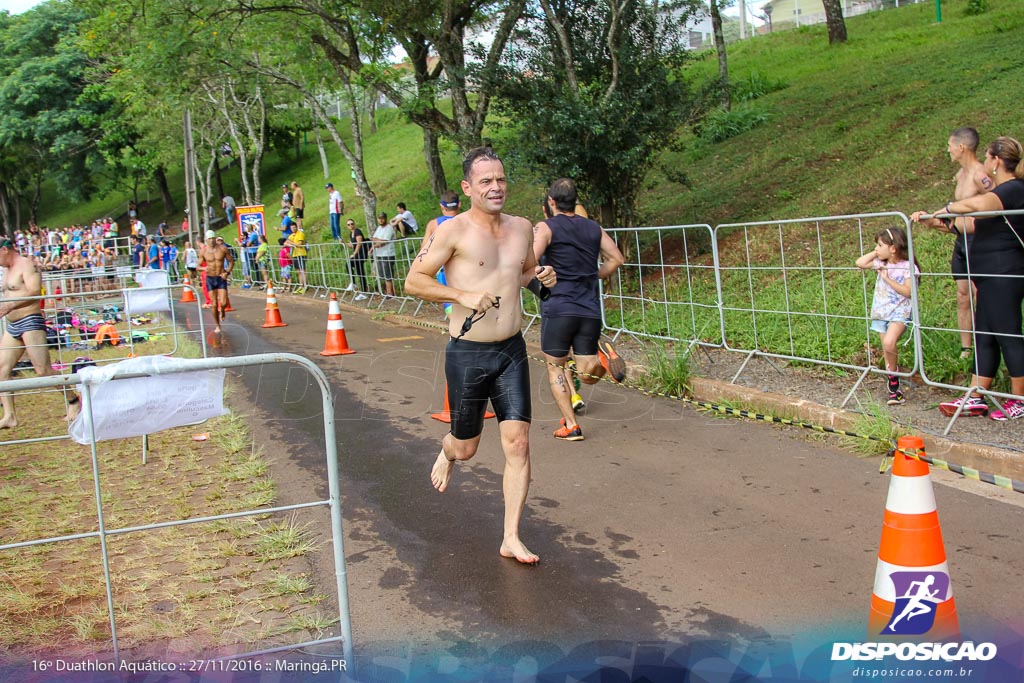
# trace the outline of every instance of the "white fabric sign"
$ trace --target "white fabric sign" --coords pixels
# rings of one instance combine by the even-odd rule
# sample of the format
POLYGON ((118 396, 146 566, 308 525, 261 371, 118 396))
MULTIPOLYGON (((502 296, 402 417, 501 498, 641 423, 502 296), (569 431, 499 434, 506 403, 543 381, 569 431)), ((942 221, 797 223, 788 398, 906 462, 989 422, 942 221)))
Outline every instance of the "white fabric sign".
POLYGON ((136 273, 136 280, 142 287, 138 289, 125 289, 125 309, 127 313, 132 314, 166 311, 170 311, 169 284, 169 275, 166 270, 141 270, 136 273))
MULTIPOLYGON (((87 367, 79 371, 79 377, 91 388, 92 410, 97 441, 135 437, 190 424, 228 413, 223 404, 224 369, 182 372, 176 370, 184 361, 163 356, 143 356, 100 367, 87 367), (148 377, 111 379, 117 370, 148 373, 148 377)), ((69 426, 69 434, 75 442, 85 445, 90 444, 90 434, 83 411, 69 426)))

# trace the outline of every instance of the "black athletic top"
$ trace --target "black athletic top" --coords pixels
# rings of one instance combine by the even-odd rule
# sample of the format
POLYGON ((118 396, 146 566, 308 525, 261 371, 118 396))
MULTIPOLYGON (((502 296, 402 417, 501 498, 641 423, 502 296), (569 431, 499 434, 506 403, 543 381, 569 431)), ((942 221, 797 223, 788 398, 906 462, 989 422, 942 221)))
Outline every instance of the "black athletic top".
POLYGON ((360 228, 355 228, 351 233, 351 258, 355 260, 365 260, 368 256, 370 242, 369 244, 360 228), (357 242, 357 238, 362 238, 361 242, 357 242))
MULTIPOLYGON (((976 218, 974 236, 969 251, 971 271, 982 275, 993 274, 1024 274, 1024 215, 1004 216, 976 218)), ((992 192, 998 196, 1005 210, 1013 210, 1024 209, 1024 180, 1012 179, 997 186, 992 192)))
POLYGON ((598 293, 598 263, 602 233, 600 226, 592 220, 576 215, 559 214, 545 220, 551 231, 551 240, 542 258, 542 265, 549 265, 556 271, 557 283, 551 290, 551 298, 541 303, 542 317, 575 316, 600 319, 601 311, 598 293))

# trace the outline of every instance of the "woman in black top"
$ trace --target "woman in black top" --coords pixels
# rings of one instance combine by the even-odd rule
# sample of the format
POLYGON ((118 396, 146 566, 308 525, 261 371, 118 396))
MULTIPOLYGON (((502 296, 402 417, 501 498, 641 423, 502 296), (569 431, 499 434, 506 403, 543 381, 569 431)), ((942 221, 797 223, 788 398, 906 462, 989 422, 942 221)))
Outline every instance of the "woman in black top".
MULTIPOLYGON (((974 237, 968 254, 970 277, 977 287, 975 320, 976 375, 972 377, 972 386, 989 389, 1002 358, 1011 377, 1011 393, 1024 397, 1024 338, 1022 334, 1022 303, 1024 299, 1024 215, 976 217, 973 224, 974 237)), ((937 213, 961 213, 1024 210, 1024 147, 1015 138, 999 137, 988 146, 983 166, 997 185, 991 192, 950 203, 937 213)), ((1002 410, 993 411, 990 417, 999 421, 1024 417, 1024 400, 1007 399, 1002 410)), ((984 415, 988 410, 980 396, 971 395, 962 409, 965 415, 984 415)), ((945 219, 950 231, 972 230, 969 221, 945 219)), ((959 400, 940 404, 943 414, 952 415, 960 405, 959 400)), ((919 222, 920 211, 911 217, 919 222)), ((934 225, 935 218, 923 222, 934 225)))

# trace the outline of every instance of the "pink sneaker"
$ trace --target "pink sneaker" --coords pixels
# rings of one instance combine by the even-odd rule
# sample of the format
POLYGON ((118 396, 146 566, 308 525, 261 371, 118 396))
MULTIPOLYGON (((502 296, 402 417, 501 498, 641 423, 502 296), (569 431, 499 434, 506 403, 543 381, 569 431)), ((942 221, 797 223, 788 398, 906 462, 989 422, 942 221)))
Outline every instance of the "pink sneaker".
POLYGON ((1024 401, 1013 399, 1008 399, 1003 402, 1003 410, 996 409, 989 414, 990 419, 998 421, 1005 421, 1024 417, 1024 401))
POLYGON ((947 417, 952 417, 963 402, 964 405, 961 416, 983 416, 987 414, 989 409, 982 398, 978 396, 970 396, 965 400, 961 398, 953 401, 943 402, 939 404, 939 409, 942 414, 947 417))

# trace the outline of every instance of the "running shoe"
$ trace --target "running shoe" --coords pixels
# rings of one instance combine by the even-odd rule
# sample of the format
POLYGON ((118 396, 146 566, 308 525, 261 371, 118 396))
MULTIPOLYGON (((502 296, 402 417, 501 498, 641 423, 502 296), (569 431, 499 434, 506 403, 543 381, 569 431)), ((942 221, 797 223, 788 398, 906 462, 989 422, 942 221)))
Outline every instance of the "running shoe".
POLYGON ((581 396, 577 393, 573 393, 571 397, 571 405, 574 413, 578 413, 584 409, 586 405, 584 401, 581 396))
POLYGON ((625 361, 618 355, 610 342, 604 341, 598 341, 598 356, 602 365, 615 382, 619 383, 623 382, 626 376, 627 367, 625 361))
POLYGON ((1008 399, 1003 402, 1003 408, 992 411, 989 415, 990 419, 998 421, 1005 421, 1024 417, 1024 401, 1013 399, 1008 399))
POLYGON ((566 426, 566 421, 564 417, 560 421, 562 426, 554 432, 554 437, 557 439, 569 441, 580 441, 585 440, 580 426, 577 424, 574 428, 570 429, 566 426))
POLYGON ((899 405, 905 403, 905 399, 901 391, 897 390, 889 392, 887 401, 887 405, 899 405))
POLYGON ((247 283, 248 284, 243 284, 241 288, 243 290, 248 290, 252 288, 252 285, 247 283))
POLYGON ((368 297, 364 294, 360 293, 355 297, 354 298, 355 301, 359 301, 366 300, 368 297))
POLYGON ((951 401, 939 403, 939 411, 945 416, 952 417, 963 402, 964 406, 961 415, 966 416, 983 416, 987 414, 989 409, 982 398, 978 396, 969 396, 966 401, 962 398, 951 401))
POLYGON ((342 291, 347 292, 351 292, 356 291, 355 288, 354 283, 349 283, 348 287, 347 287, 342 291))

